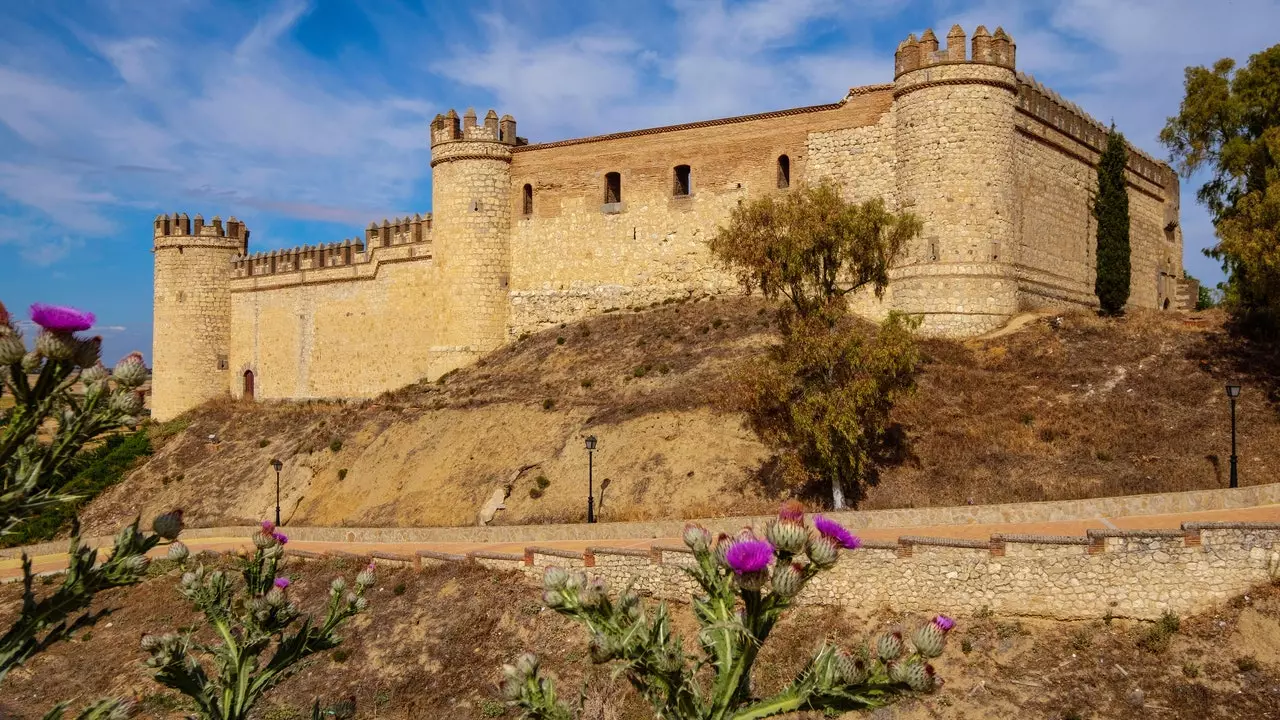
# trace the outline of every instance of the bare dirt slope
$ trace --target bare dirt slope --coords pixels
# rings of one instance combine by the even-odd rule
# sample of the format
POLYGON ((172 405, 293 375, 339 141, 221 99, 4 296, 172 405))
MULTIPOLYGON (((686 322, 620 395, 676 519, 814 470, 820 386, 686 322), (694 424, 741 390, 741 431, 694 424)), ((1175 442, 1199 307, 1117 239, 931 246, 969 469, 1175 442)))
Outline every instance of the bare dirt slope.
MULTIPOLYGON (((960 618, 944 656, 934 663, 947 683, 940 693, 869 717, 921 720, 928 718, 1019 720, 1027 718, 1078 720, 1125 717, 1280 719, 1280 587, 1264 586, 1214 612, 1179 620, 1177 632, 1157 633, 1153 623, 1028 621, 994 616, 960 618)), ((586 720, 638 720, 652 718, 643 701, 605 668, 591 665, 582 628, 542 606, 539 592, 517 575, 452 564, 418 573, 405 569, 382 569, 370 596, 370 610, 343 629, 344 646, 315 659, 269 695, 256 712, 259 719, 304 720, 314 697, 330 702, 354 696, 358 718, 518 718, 501 703, 496 686, 500 665, 526 650, 536 651, 560 682, 561 696, 573 699, 588 680, 586 720)), ((97 606, 118 609, 78 640, 59 644, 7 678, 0 704, 0 718, 38 719, 59 699, 71 700, 75 709, 107 693, 138 697, 144 718, 183 718, 184 700, 153 683, 138 642, 141 635, 190 625, 198 618, 177 595, 175 571, 134 588, 104 593, 97 606)), ((756 689, 761 695, 782 688, 824 638, 849 647, 871 634, 919 620, 867 608, 803 608, 782 619, 757 662, 756 689)), ((341 573, 349 579, 364 560, 293 564, 291 593, 305 610, 319 611, 330 578, 341 573)), ((687 605, 675 605, 674 621, 688 648, 696 647, 696 626, 687 605)), ((6 626, 19 604, 19 587, 0 587, 0 626, 6 626)), ((791 720, 819 720, 820 713, 796 713, 791 720)))
MULTIPOLYGON (((755 298, 735 298, 671 304, 635 312, 616 312, 520 340, 438 383, 419 384, 361 403, 212 403, 155 430, 160 448, 147 464, 87 508, 81 518, 90 532, 109 532, 134 516, 182 505, 195 526, 252 521, 274 511, 274 476, 267 463, 275 456, 284 459, 282 513, 293 524, 362 525, 472 525, 485 501, 506 498, 495 524, 582 520, 585 515, 587 433, 599 436, 594 480, 608 480, 600 516, 607 521, 737 514, 771 511, 778 492, 769 482, 769 455, 733 413, 732 388, 744 362, 775 338, 765 306, 755 298)), ((860 505, 871 508, 1040 500, 1222 487, 1227 483, 1229 417, 1223 385, 1230 380, 1245 385, 1239 404, 1241 484, 1273 482, 1280 464, 1280 360, 1227 337, 1218 315, 1138 312, 1116 321, 1081 313, 1043 316, 1008 334, 980 341, 927 340, 918 393, 894 411, 903 440, 860 505)))

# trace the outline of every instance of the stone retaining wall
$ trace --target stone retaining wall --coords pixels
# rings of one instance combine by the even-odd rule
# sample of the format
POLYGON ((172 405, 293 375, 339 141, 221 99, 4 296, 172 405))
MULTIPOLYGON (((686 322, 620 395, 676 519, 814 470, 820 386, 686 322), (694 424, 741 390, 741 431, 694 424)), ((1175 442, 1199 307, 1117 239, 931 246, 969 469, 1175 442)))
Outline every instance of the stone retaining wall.
MULTIPOLYGON (((897 543, 870 543, 855 551, 844 551, 836 568, 815 578, 798 597, 801 604, 838 605, 866 615, 886 607, 896 611, 974 614, 986 608, 1003 615, 1048 617, 1063 620, 1115 617, 1154 620, 1167 611, 1180 615, 1204 611, 1263 582, 1280 580, 1280 523, 1184 523, 1180 529, 1127 531, 1099 530, 1082 537, 996 535, 987 541, 903 536, 897 543)), ((535 585, 549 566, 581 568, 590 576, 603 577, 615 590, 629 585, 646 595, 667 600, 686 601, 697 588, 683 568, 694 564, 692 553, 683 547, 656 545, 647 550, 592 548, 579 552, 531 547, 521 554, 480 552, 451 558, 499 570, 523 572, 535 585)))

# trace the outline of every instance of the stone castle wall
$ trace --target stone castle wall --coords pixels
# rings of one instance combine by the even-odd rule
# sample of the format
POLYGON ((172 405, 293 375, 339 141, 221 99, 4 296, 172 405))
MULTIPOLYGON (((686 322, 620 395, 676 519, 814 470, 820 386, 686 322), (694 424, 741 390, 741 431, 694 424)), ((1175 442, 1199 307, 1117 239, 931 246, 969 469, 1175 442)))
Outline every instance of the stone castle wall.
MULTIPOLYGON (((899 45, 892 83, 854 89, 838 103, 535 145, 517 137, 514 118, 449 112, 432 122, 433 214, 370 225, 362 239, 243 257, 233 244, 176 254, 156 236, 156 417, 164 419, 217 395, 241 396, 252 372, 255 398, 362 398, 452 370, 523 334, 615 308, 646 306, 672 297, 734 291, 734 278, 711 258, 706 242, 740 202, 805 184, 833 180, 851 201, 880 197, 892 208, 914 211, 924 222, 924 232, 900 260, 882 299, 864 291, 850 300, 857 311, 876 319, 892 309, 923 315, 927 333, 966 336, 998 327, 1020 309, 1049 304, 1093 305, 1094 230, 1090 205, 1105 127, 1015 68, 1015 47, 1006 34, 978 28, 970 44, 957 26, 940 46, 932 31, 899 45), (179 291, 199 294, 197 304, 178 309, 173 299, 179 291), (676 190, 677 168, 688 168, 688 192, 676 190), (620 179, 620 198, 606 197, 610 173, 620 179)), ((1177 180, 1171 169, 1133 149, 1129 165, 1133 258, 1132 305, 1156 308, 1177 300, 1177 280, 1182 275, 1177 180)))

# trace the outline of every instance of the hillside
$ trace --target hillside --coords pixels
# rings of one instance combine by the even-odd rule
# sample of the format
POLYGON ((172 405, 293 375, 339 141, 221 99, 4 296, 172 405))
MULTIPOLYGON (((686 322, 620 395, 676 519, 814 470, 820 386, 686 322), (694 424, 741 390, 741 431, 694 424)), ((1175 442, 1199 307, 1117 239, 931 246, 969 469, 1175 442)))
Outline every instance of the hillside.
MULTIPOLYGON (((1118 620, 1066 623, 992 616, 961 618, 944 655, 935 663, 947 684, 939 694, 872 715, 844 716, 906 719, 963 718, 1080 720, 1122 717, 1280 719, 1280 586, 1263 586, 1214 612, 1181 619, 1177 632, 1160 634, 1154 624, 1118 620)), ((311 662, 267 697, 256 717, 278 720, 303 720, 311 700, 321 695, 328 703, 354 696, 358 718, 515 718, 516 713, 502 706, 496 686, 500 665, 526 649, 536 651, 559 680, 562 697, 575 698, 586 677, 590 679, 587 720, 638 720, 652 718, 641 699, 587 658, 586 635, 580 627, 542 606, 539 591, 517 575, 452 564, 416 573, 384 567, 370 593, 370 610, 343 629, 344 646, 311 662)), ((137 696, 143 718, 182 718, 183 700, 152 682, 137 640, 141 635, 187 626, 197 618, 176 593, 176 571, 133 588, 106 592, 94 606, 116 608, 114 613, 74 641, 58 644, 7 677, 0 718, 37 719, 58 699, 72 700, 76 709, 106 693, 137 696)), ((886 628, 919 621, 869 608, 800 608, 783 618, 757 661, 756 686, 763 693, 783 686, 824 637, 848 646, 886 628)), ((316 611, 333 575, 350 576, 363 560, 336 560, 292 565, 290 594, 307 610, 316 611)), ((687 604, 673 606, 674 627, 693 648, 696 625, 687 604)), ((20 598, 20 587, 0 586, 0 627, 12 617, 20 598)), ((789 720, 820 720, 820 713, 796 713, 789 720)))
MULTIPOLYGON (((293 524, 364 525, 473 525, 482 507, 506 501, 493 523, 580 521, 585 515, 587 433, 600 438, 595 458, 596 492, 606 479, 600 518, 618 520, 767 512, 774 504, 768 454, 730 409, 730 390, 743 361, 772 340, 771 316, 758 299, 737 297, 616 312, 522 339, 437 383, 414 385, 372 400, 352 403, 212 403, 153 431, 157 452, 145 465, 93 503, 81 517, 88 531, 105 534, 135 515, 182 505, 194 526, 247 522, 274 512, 274 478, 269 459, 282 458, 282 515, 293 524)), ((1240 475, 1242 485, 1273 481, 1280 466, 1280 371, 1274 357, 1261 356, 1227 337, 1219 315, 1142 312, 1110 321, 1082 312, 1038 317, 1012 332, 985 340, 927 340, 918 393, 894 412, 904 441, 860 506, 874 508, 1058 499, 1226 486, 1230 420, 1223 385, 1230 380, 1246 387, 1239 401, 1240 475)))

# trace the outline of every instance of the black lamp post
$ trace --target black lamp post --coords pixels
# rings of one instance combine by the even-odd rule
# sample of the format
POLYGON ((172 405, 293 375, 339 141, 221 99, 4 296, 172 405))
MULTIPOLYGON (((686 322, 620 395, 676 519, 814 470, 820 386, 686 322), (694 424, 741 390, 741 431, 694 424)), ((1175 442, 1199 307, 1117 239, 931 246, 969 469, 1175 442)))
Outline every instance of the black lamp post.
POLYGON ((587 523, 595 523, 594 508, 593 485, 593 453, 596 448, 597 440, 593 434, 586 438, 585 443, 589 458, 589 491, 588 502, 587 523))
POLYGON ((1229 488, 1238 488, 1238 480, 1237 469, 1238 463, 1236 441, 1236 400, 1240 394, 1241 390, 1241 386, 1237 385, 1226 385, 1226 391, 1230 400, 1231 414, 1231 442, 1230 473, 1229 488))
POLYGON ((280 526, 280 474, 283 463, 277 459, 273 459, 270 464, 274 468, 276 475, 276 496, 275 519, 275 525, 280 526))

